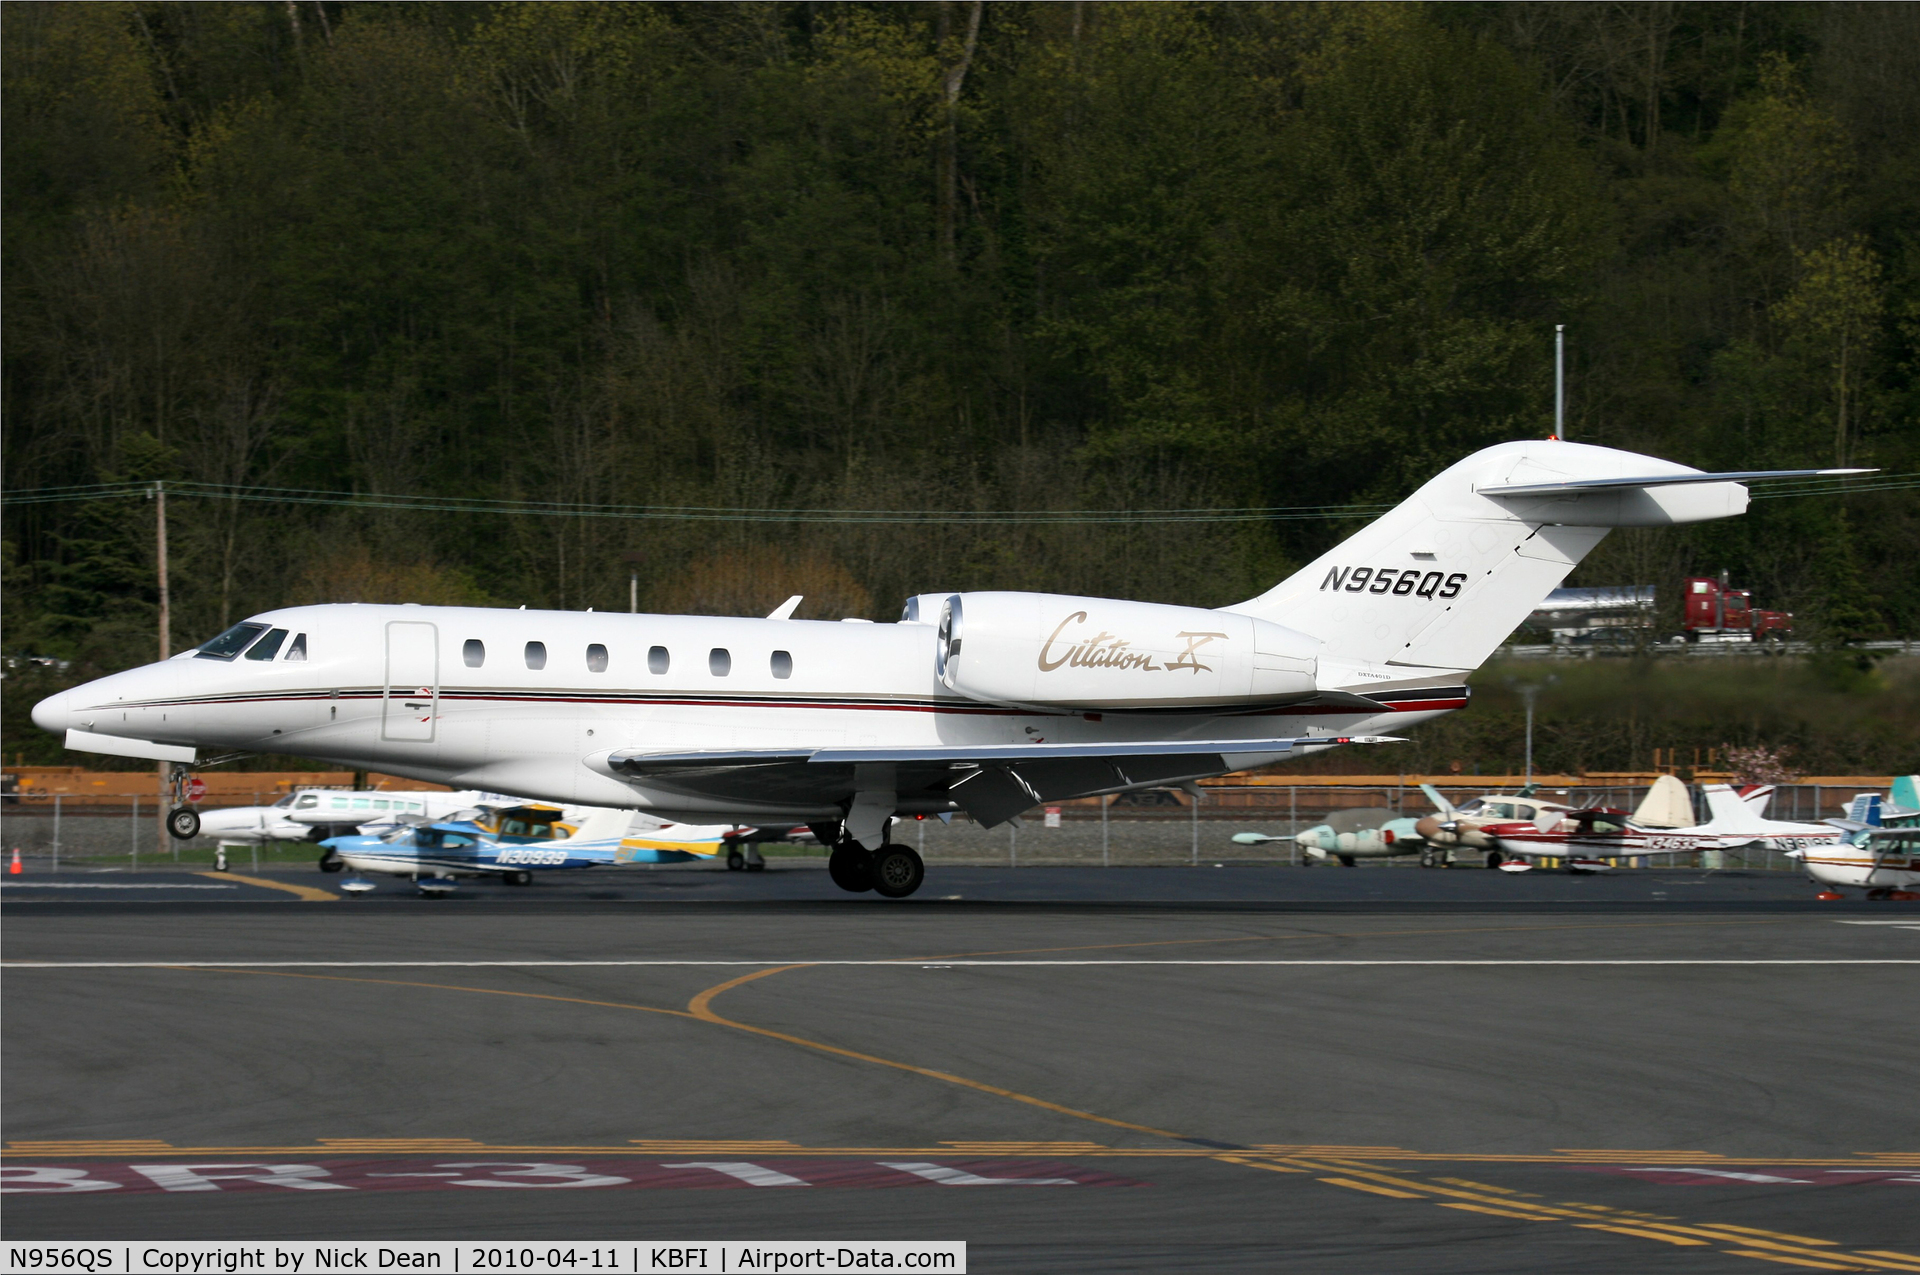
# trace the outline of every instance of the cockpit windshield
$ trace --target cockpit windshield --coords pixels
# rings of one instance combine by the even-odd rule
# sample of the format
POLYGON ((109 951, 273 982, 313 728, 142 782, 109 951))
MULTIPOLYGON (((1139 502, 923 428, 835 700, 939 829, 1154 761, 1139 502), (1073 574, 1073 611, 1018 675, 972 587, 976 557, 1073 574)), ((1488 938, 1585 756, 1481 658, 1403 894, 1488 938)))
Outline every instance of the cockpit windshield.
POLYGON ((231 661, 270 626, 256 622, 240 622, 198 648, 196 658, 231 661))
POLYGON ((246 651, 246 659, 254 661, 270 661, 275 658, 288 635, 288 630, 275 628, 246 651))
POLYGON ((296 800, 297 794, 293 793, 289 793, 280 800, 273 803, 272 808, 278 809, 291 807, 296 800))

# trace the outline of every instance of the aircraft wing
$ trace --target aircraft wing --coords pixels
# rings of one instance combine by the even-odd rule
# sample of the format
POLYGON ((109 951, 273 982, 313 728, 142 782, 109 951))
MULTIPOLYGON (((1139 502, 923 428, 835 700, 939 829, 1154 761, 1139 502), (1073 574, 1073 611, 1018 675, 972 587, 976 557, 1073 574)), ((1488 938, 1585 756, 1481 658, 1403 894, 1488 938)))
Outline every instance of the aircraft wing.
POLYGON ((701 797, 744 799, 774 804, 816 805, 843 802, 856 791, 857 767, 892 766, 894 791, 901 803, 952 801, 984 826, 992 827, 1042 802, 1184 781, 1264 764, 1303 752, 1344 744, 1400 742, 1392 736, 1316 736, 1273 739, 795 749, 719 750, 669 752, 617 749, 593 759, 614 776, 647 780, 650 785, 701 797))

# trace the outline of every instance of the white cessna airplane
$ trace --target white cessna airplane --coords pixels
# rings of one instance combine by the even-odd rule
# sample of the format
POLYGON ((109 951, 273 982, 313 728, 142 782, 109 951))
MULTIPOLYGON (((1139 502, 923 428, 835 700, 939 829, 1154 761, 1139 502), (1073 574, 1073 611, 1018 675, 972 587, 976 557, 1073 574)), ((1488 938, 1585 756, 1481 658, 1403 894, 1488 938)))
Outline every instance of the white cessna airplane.
POLYGON ((457 787, 505 791, 548 802, 631 808, 687 823, 808 824, 833 849, 829 869, 841 887, 903 897, 919 886, 925 869, 912 849, 888 842, 892 817, 962 812, 991 827, 1043 802, 1178 782, 1240 770, 1417 723, 1467 703, 1464 675, 1474 669, 1614 526, 1667 526, 1740 514, 1748 499, 1738 480, 1789 474, 1710 474, 1635 453, 1546 439, 1491 446, 1447 468, 1393 510, 1261 596, 1218 610, 1038 593, 919 594, 895 624, 794 621, 794 598, 767 619, 347 604, 265 611, 175 658, 100 679, 41 701, 32 716, 74 749, 193 764, 199 748, 285 752, 457 787))

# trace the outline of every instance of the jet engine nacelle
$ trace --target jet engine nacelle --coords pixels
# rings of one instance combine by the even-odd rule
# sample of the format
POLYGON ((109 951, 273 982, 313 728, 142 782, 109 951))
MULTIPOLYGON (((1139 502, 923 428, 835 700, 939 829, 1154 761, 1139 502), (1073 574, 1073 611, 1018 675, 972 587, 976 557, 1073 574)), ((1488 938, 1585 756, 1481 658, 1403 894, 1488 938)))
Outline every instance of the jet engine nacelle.
POLYGON ((1281 703, 1313 697, 1320 641, 1305 634, 1247 616, 1199 608, 1036 593, 984 592, 950 596, 940 605, 936 665, 942 684, 957 693, 988 702, 1084 710, 1204 707, 1255 701, 1281 703))

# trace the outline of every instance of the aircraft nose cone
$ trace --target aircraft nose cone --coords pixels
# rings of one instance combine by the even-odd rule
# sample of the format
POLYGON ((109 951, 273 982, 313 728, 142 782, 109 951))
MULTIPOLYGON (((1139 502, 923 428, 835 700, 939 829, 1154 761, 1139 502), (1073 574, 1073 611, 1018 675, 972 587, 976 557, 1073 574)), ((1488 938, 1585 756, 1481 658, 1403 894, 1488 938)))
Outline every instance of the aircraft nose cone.
POLYGON ((32 719, 36 726, 53 733, 64 734, 71 724, 69 711, 70 693, 64 691, 48 697, 35 705, 32 711, 32 719))

